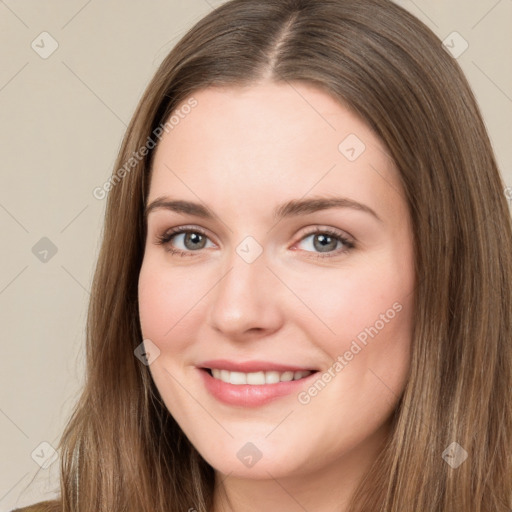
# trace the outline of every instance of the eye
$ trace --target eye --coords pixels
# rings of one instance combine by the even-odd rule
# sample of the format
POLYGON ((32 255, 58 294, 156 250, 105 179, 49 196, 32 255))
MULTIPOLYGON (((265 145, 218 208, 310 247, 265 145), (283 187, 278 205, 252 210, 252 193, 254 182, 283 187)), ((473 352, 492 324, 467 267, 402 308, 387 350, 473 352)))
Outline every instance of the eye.
POLYGON ((331 229, 317 228, 312 232, 303 237, 297 245, 300 249, 309 252, 317 253, 315 257, 328 257, 348 252, 355 247, 355 244, 344 235, 331 229))
POLYGON ((192 255, 192 253, 206 248, 214 246, 214 245, 203 230, 198 228, 180 227, 168 231, 161 235, 157 236, 156 244, 166 246, 166 250, 174 254, 179 254, 183 256, 192 255))
MULTIPOLYGON (((203 249, 216 246, 211 241, 205 231, 200 228, 183 226, 166 231, 164 234, 157 236, 156 244, 164 246, 168 252, 182 256, 191 256, 203 249)), ((348 252, 355 247, 355 243, 341 233, 329 228, 318 228, 306 235, 298 242, 297 247, 300 249, 310 253, 314 253, 314 257, 324 258, 339 255, 348 252)))

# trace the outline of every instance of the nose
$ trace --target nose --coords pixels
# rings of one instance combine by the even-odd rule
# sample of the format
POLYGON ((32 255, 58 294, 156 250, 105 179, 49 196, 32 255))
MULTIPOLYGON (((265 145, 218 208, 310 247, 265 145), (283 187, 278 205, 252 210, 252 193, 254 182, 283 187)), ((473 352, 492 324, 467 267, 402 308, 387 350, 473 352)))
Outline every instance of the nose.
POLYGON ((211 306, 209 312, 209 323, 211 327, 225 336, 235 340, 265 337, 279 330, 284 320, 282 299, 279 288, 279 282, 268 268, 263 254, 253 262, 248 263, 235 253, 230 260, 229 269, 212 292, 211 306))

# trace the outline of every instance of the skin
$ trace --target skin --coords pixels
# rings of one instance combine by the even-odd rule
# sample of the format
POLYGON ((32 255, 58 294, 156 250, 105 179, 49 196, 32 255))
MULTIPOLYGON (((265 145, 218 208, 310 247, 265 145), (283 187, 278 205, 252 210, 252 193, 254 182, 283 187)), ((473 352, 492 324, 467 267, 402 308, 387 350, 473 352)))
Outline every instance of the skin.
POLYGON ((382 143, 365 123, 326 93, 310 85, 263 82, 246 88, 207 88, 193 94, 198 105, 162 138, 155 155, 147 204, 162 196, 203 203, 216 215, 212 220, 164 209, 153 209, 148 217, 148 232, 139 282, 139 305, 142 334, 161 351, 149 369, 168 409, 200 453, 216 469, 215 511, 307 510, 324 511, 343 510, 362 475, 374 459, 389 433, 390 417, 406 384, 410 363, 414 278, 413 243, 409 212, 396 170, 382 143), (221 358, 238 361, 262 360, 314 368, 336 375, 305 405, 293 394, 254 408, 222 404, 207 391, 195 365, 204 360, 221 358), (353 208, 331 208, 286 218, 276 223, 272 217, 273 208, 291 199, 342 196, 370 207, 380 218, 353 208), (339 373, 332 369, 334 360, 346 353, 362 331, 377 322, 394 305, 401 308, 362 348, 339 373), (178 226, 202 227, 208 235, 205 248, 196 249, 178 235, 165 245, 157 245, 157 237, 178 226), (347 252, 344 243, 333 241, 323 253, 312 231, 317 227, 335 230, 355 243, 347 252), (351 133, 366 145, 360 157, 351 162, 337 147, 351 133), (235 250, 248 235, 255 239, 264 252, 249 264, 235 250), (253 467, 244 466, 236 454, 247 442, 253 443, 263 455, 253 467), (166 247, 189 252, 186 256, 170 253, 166 247))

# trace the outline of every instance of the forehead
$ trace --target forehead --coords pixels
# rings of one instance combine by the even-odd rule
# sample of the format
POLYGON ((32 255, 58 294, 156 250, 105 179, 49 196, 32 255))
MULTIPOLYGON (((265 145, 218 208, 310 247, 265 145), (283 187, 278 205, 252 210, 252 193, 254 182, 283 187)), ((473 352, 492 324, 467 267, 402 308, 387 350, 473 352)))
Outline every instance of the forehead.
POLYGON ((165 194, 177 194, 191 199, 206 195, 214 200, 238 199, 239 206, 244 204, 244 197, 258 195, 266 200, 301 197, 310 192, 316 194, 333 192, 346 194, 357 200, 369 200, 371 195, 395 195, 399 189, 393 163, 383 144, 362 120, 330 95, 311 85, 266 83, 247 87, 210 87, 194 93, 195 107, 188 109, 175 108, 177 123, 161 138, 154 160, 149 198, 165 194))

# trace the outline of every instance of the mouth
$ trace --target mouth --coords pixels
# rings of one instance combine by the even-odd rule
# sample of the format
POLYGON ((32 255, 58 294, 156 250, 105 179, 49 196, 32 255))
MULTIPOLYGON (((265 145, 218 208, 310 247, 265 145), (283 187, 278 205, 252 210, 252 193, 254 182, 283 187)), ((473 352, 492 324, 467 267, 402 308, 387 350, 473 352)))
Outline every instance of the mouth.
POLYGON ((249 385, 260 386, 268 384, 276 384, 282 382, 287 382, 301 380, 313 374, 317 370, 303 370, 295 371, 289 370, 281 372, 271 370, 267 371, 248 372, 230 371, 225 369, 213 368, 201 368, 205 371, 212 377, 225 383, 235 385, 249 385))
POLYGON ((261 406, 279 398, 299 393, 305 386, 310 384, 318 370, 317 369, 297 366, 282 365, 266 362, 253 362, 237 363, 224 360, 205 361, 197 366, 206 390, 219 401, 230 406, 253 407, 261 406))

